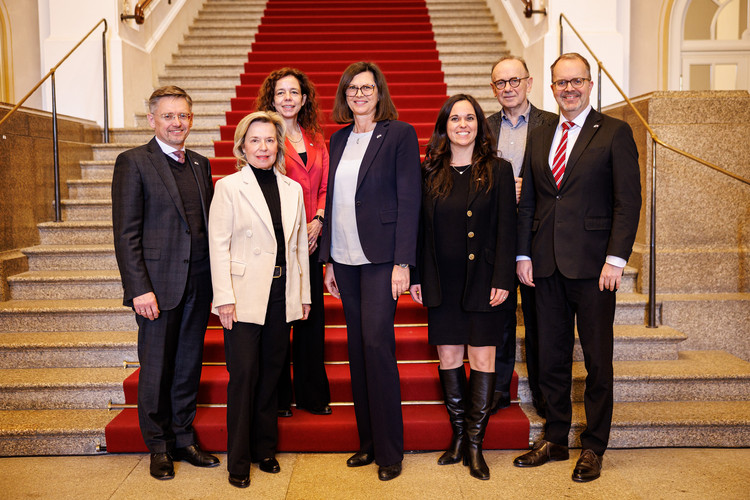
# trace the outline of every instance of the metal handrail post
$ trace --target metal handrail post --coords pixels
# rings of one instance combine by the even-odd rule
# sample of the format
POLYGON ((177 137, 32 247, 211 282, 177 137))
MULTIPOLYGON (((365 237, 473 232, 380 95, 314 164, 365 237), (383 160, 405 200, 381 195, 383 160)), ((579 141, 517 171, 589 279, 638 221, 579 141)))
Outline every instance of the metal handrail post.
POLYGON ((109 143, 109 124, 108 101, 108 86, 107 71, 106 42, 107 22, 104 18, 104 29, 102 35, 102 52, 103 60, 102 58, 103 70, 103 92, 104 118, 103 122, 104 128, 104 143, 109 143))
POLYGON ((563 18, 562 13, 559 18, 559 33, 560 31, 559 40, 559 55, 563 55, 563 18))
POLYGON ((53 152, 54 170, 55 222, 61 222, 61 207, 60 182, 59 159, 58 134, 58 128, 56 104, 56 95, 55 72, 51 72, 51 79, 52 113, 53 152))
POLYGON ((656 319, 656 250, 655 235, 656 213, 656 156, 657 144, 656 140, 652 137, 652 170, 651 175, 652 177, 650 207, 651 212, 650 223, 649 264, 649 287, 648 310, 648 328, 657 328, 656 319))
POLYGON ((597 93, 597 112, 601 112, 602 90, 602 68, 600 62, 598 65, 598 70, 597 93))

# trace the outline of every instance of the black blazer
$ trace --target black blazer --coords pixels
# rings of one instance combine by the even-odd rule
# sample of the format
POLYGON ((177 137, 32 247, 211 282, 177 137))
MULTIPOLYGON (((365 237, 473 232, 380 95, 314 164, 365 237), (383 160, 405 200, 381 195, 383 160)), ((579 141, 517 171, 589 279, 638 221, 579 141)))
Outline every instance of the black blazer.
MULTIPOLYGON (((132 307, 132 298, 154 291, 160 309, 167 310, 176 307, 182 298, 187 281, 191 254, 191 235, 179 190, 165 155, 154 138, 147 144, 121 153, 116 159, 112 187, 112 205, 115 252, 124 290, 123 304, 132 307)), ((191 168, 197 182, 203 208, 204 222, 208 228, 208 212, 213 193, 210 165, 207 159, 194 151, 186 150, 186 162, 191 168)))
MULTIPOLYGON (((527 147, 525 148, 523 164, 520 172, 519 177, 523 177, 526 158, 529 154, 528 141, 532 131, 536 128, 540 126, 554 123, 556 126, 559 118, 556 114, 536 108, 533 104, 530 104, 529 119, 527 130, 527 147)), ((497 141, 499 134, 502 121, 502 110, 488 117, 487 122, 494 146, 497 146, 497 141)))
MULTIPOLYGON (((462 307, 468 311, 488 311, 515 308, 515 304, 508 300, 493 308, 489 304, 491 287, 510 291, 515 289, 516 208, 515 199, 515 186, 511 164, 505 160, 499 159, 493 163, 493 185, 489 192, 483 189, 477 191, 472 184, 467 202, 466 213, 467 276, 466 282, 453 284, 463 288, 462 307)), ((414 281, 421 283, 423 304, 429 308, 441 305, 440 272, 437 263, 434 233, 436 224, 441 224, 434 216, 437 199, 424 193, 420 229, 418 269, 414 281)))
MULTIPOLYGON (((419 150, 417 135, 413 127, 405 122, 385 120, 377 123, 360 167, 355 198, 356 218, 360 241, 365 255, 372 264, 389 263, 415 265, 421 185, 419 150)), ((350 125, 334 133, 330 140, 330 163, 324 225, 321 232, 320 259, 323 263, 330 261, 331 230, 330 223, 333 213, 333 202, 336 172, 348 138, 354 125, 350 125)))
POLYGON ((519 207, 518 238, 518 255, 531 256, 534 277, 550 277, 557 267, 564 276, 573 279, 590 279, 599 277, 607 255, 613 255, 627 260, 631 253, 639 221, 641 202, 640 174, 637 151, 630 126, 622 121, 602 114, 592 109, 571 152, 559 191, 552 175, 548 158, 558 121, 533 130, 526 148, 525 180, 523 184, 519 207))

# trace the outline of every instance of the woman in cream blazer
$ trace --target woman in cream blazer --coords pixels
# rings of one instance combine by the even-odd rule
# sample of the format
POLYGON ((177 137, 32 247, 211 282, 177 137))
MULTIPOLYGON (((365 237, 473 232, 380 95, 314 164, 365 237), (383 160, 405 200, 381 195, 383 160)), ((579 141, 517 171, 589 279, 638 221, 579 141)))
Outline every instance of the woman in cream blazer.
POLYGON ((275 473, 281 471, 275 453, 278 439, 277 418, 278 384, 289 345, 291 321, 307 318, 310 308, 309 268, 305 211, 302 187, 284 175, 284 122, 275 112, 255 112, 245 117, 236 127, 234 151, 239 171, 218 181, 209 217, 209 246, 214 297, 212 311, 219 316, 224 330, 225 354, 229 376, 227 395, 228 466, 230 484, 243 488, 249 486, 250 462, 259 462, 260 471, 275 473))

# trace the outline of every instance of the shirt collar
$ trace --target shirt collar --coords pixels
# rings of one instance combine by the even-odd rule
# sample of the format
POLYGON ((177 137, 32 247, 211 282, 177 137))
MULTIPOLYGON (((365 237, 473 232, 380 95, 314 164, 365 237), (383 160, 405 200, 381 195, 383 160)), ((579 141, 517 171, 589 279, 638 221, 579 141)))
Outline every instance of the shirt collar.
POLYGON ((158 137, 154 136, 154 137, 160 148, 165 154, 171 154, 175 151, 185 151, 184 146, 182 149, 178 149, 161 141, 158 137))
MULTIPOLYGON (((531 105, 527 98, 525 111, 519 116, 519 121, 516 125, 520 124, 520 121, 521 117, 523 118, 526 123, 528 123, 529 119, 531 105)), ((501 109, 501 116, 503 120, 509 122, 510 124, 510 120, 508 119, 504 109, 501 109)))
MULTIPOLYGON (((583 126, 592 108, 591 106, 588 106, 572 120, 571 120, 574 124, 580 128, 583 126)), ((559 121, 558 127, 561 127, 563 122, 568 121, 561 113, 559 121)))

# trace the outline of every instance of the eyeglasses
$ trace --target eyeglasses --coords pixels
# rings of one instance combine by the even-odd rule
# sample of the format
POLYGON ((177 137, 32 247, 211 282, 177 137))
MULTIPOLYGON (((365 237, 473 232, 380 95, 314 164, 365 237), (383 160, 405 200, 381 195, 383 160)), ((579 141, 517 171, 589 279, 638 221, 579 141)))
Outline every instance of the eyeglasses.
POLYGON ((570 82, 571 86, 577 89, 582 87, 586 81, 590 81, 590 78, 576 78, 569 80, 558 80, 551 83, 556 89, 561 90, 565 90, 570 82))
POLYGON ((375 88, 375 84, 371 85, 363 85, 359 87, 352 85, 348 86, 345 91, 345 94, 350 97, 355 97, 360 91, 363 96, 369 96, 373 95, 375 88))
POLYGON ((193 113, 181 113, 177 114, 173 113, 166 113, 164 114, 158 115, 161 119, 165 121, 170 122, 176 117, 181 121, 187 121, 193 117, 193 113))
POLYGON ((494 87, 498 90, 503 90, 507 84, 512 88, 517 88, 522 80, 529 78, 530 77, 526 77, 520 78, 515 77, 508 80, 498 80, 492 83, 494 87))

